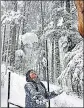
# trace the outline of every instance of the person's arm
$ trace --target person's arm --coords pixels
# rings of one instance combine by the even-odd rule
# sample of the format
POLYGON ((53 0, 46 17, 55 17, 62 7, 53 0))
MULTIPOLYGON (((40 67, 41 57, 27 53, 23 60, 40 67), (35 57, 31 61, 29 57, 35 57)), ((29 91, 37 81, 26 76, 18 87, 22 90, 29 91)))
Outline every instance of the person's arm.
POLYGON ((63 91, 62 89, 58 89, 60 90, 56 90, 51 92, 47 92, 47 96, 46 99, 50 99, 55 97, 56 96, 60 95, 63 91))
POLYGON ((44 84, 41 82, 41 85, 44 87, 45 91, 45 99, 49 99, 56 96, 57 94, 56 95, 54 91, 52 92, 48 92, 44 84))

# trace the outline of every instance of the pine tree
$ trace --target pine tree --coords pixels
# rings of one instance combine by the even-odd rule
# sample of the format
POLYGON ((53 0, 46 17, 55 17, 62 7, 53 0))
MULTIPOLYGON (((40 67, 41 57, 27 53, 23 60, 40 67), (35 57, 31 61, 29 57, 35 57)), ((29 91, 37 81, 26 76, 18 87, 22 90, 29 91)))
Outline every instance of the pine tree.
MULTIPOLYGON (((15 56, 16 44, 16 25, 14 21, 13 20, 11 27, 13 24, 13 28, 11 28, 11 33, 12 31, 11 38, 11 54, 10 61, 10 65, 14 66, 15 62, 15 56)), ((17 1, 12 1, 13 9, 16 13, 17 11, 17 1)))

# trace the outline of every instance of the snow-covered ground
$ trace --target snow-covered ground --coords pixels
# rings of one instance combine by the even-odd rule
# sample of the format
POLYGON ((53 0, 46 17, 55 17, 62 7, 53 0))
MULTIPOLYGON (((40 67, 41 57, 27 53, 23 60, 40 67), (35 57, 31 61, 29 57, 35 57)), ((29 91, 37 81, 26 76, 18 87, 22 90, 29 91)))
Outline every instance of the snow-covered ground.
MULTIPOLYGON (((24 107, 25 105, 25 95, 24 86, 26 82, 25 79, 25 77, 17 74, 15 73, 11 73, 11 79, 10 92, 11 90, 10 95, 10 100, 11 102, 24 107)), ((77 96, 71 95, 67 95, 66 92, 63 92, 62 94, 52 99, 51 100, 51 107, 83 107, 83 99, 79 99, 77 96)), ((6 75, 5 79, 5 83, 4 87, 1 88, 1 107, 7 107, 7 93, 8 87, 7 89, 8 83, 8 75, 6 75)), ((50 91, 57 90, 61 87, 55 86, 57 85, 50 84, 50 91)), ((43 81, 43 82, 47 88, 47 83, 43 81)), ((10 105, 11 107, 13 106, 11 105, 10 105)))

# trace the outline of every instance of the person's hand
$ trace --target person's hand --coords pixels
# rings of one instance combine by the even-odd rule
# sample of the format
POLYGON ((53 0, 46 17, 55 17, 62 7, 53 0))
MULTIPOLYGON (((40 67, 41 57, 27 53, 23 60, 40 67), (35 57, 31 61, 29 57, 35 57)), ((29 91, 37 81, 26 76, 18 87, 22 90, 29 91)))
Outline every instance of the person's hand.
POLYGON ((55 96, 57 93, 54 92, 56 91, 52 91, 51 94, 53 96, 55 96))
POLYGON ((53 91, 56 93, 54 94, 60 95, 63 91, 63 89, 61 89, 53 91))

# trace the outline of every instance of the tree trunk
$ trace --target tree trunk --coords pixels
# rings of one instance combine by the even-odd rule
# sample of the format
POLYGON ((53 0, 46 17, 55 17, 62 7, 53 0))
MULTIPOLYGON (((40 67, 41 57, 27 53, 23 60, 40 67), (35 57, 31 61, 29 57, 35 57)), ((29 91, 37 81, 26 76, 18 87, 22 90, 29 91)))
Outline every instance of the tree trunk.
POLYGON ((69 14, 70 12, 70 0, 66 0, 66 10, 69 14))
POLYGON ((30 6, 31 1, 28 1, 27 4, 27 16, 26 14, 27 20, 27 24, 29 20, 29 18, 30 13, 29 12, 31 7, 30 6))
MULTIPOLYGON (((12 30, 12 37, 10 38, 12 38, 11 42, 12 40, 11 44, 12 42, 11 49, 11 53, 10 64, 13 66, 15 63, 15 56, 16 44, 16 26, 15 24, 12 30)), ((14 23, 13 22, 13 24, 14 24, 14 23)))
POLYGON ((40 70, 41 72, 40 68, 41 64, 39 60, 39 76, 40 74, 40 70))
POLYGON ((25 20, 26 8, 26 1, 24 1, 24 5, 23 16, 24 16, 22 24, 22 35, 26 33, 25 28, 25 22, 26 24, 25 20))
POLYGON ((18 44, 19 38, 20 32, 19 34, 20 30, 21 22, 20 20, 20 24, 18 28, 17 40, 16 43, 16 50, 18 50, 18 44))
MULTIPOLYGON (((16 44, 16 25, 14 21, 12 22, 12 26, 13 24, 11 39, 12 37, 11 42, 12 45, 11 46, 11 52, 10 65, 14 66, 15 62, 15 56, 16 44)), ((12 1, 14 11, 17 12, 17 1, 12 1)))
POLYGON ((43 80, 46 81, 46 67, 43 67, 43 80))
MULTIPOLYGON (((70 15, 70 0, 66 0, 66 10, 70 15)), ((69 29, 71 25, 70 23, 67 23, 66 27, 68 28, 66 29, 69 29)), ((67 20, 68 20, 68 19, 67 18, 67 20)))
POLYGON ((42 27, 42 33, 43 35, 44 27, 44 18, 43 9, 43 5, 42 0, 41 1, 41 15, 42 27))
POLYGON ((9 55, 8 57, 9 50, 9 46, 10 38, 8 38, 7 42, 8 40, 7 49, 6 60, 6 70, 5 74, 7 74, 7 69, 8 63, 8 59, 9 55))
POLYGON ((53 83, 54 81, 54 39, 53 37, 52 44, 52 56, 51 69, 51 79, 53 83))
POLYGON ((58 39, 55 39, 55 78, 57 78, 60 74, 60 61, 59 52, 59 48, 58 39))
POLYGON ((5 24, 4 31, 4 35, 3 44, 2 48, 3 46, 2 51, 2 61, 5 61, 6 63, 6 60, 4 56, 5 50, 5 38, 6 30, 6 26, 5 24))

